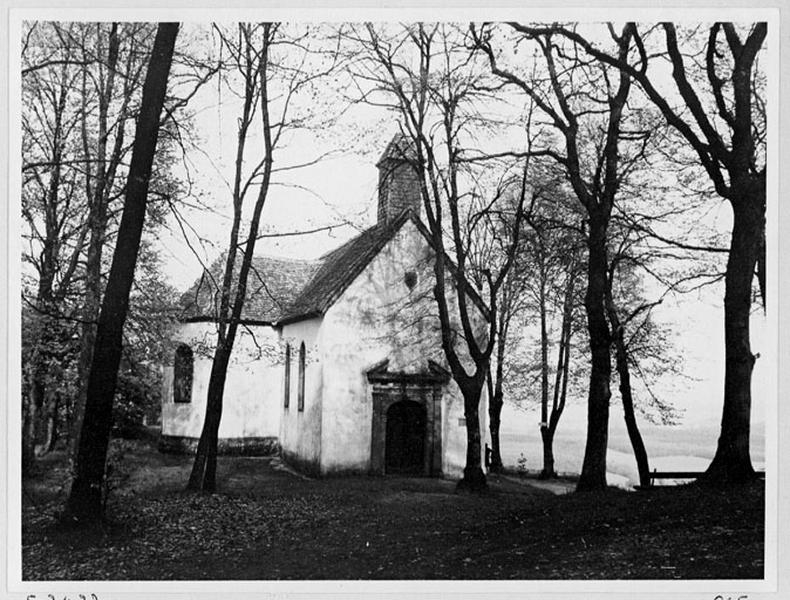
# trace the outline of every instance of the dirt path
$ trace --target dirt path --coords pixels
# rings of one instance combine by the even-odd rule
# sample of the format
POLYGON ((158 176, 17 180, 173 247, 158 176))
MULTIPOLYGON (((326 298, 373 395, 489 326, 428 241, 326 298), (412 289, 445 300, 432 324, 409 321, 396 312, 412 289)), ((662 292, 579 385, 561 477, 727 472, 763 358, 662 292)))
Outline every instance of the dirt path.
POLYGON ((527 486, 537 489, 548 491, 556 495, 563 495, 573 492, 575 488, 575 483, 567 480, 541 480, 534 478, 519 477, 507 475, 490 475, 488 479, 499 479, 520 485, 527 486))

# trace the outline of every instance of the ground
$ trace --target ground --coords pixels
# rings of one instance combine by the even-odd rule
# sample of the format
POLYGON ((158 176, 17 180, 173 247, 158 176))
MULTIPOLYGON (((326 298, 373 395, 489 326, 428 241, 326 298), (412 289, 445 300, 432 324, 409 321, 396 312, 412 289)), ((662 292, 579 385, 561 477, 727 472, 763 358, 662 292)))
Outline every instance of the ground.
POLYGON ((275 459, 228 457, 219 460, 220 493, 212 495, 188 494, 182 491, 188 477, 190 457, 159 454, 150 442, 114 442, 112 485, 106 512, 112 521, 102 529, 80 534, 56 528, 54 517, 63 500, 68 480, 64 454, 55 452, 42 459, 39 475, 25 482, 23 494, 23 576, 24 580, 297 579, 744 579, 763 577, 764 491, 761 481, 728 493, 691 486, 645 492, 555 493, 563 488, 542 489, 513 477, 489 477, 490 491, 483 495, 457 494, 451 481, 422 478, 343 478, 312 480, 289 471, 275 459))

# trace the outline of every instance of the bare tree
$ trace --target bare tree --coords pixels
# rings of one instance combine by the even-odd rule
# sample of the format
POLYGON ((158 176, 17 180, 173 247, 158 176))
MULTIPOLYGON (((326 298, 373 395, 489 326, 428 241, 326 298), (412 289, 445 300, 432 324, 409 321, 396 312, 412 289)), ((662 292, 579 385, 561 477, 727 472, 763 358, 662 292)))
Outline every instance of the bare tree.
POLYGON ((504 405, 505 395, 504 384, 506 371, 511 355, 509 351, 514 342, 518 340, 518 336, 512 336, 511 328, 518 326, 518 318, 524 307, 523 297, 524 279, 513 270, 506 279, 502 289, 496 326, 496 344, 487 376, 489 434, 491 442, 489 468, 491 472, 500 472, 503 467, 500 439, 501 415, 504 405))
POLYGON ((717 451, 704 479, 715 484, 749 480, 754 477, 749 448, 751 405, 751 377, 755 359, 750 346, 750 317, 755 274, 765 303, 765 211, 766 205, 765 116, 764 79, 758 63, 767 33, 767 23, 756 23, 742 27, 732 23, 714 23, 706 30, 682 31, 680 40, 675 23, 662 23, 655 29, 628 22, 623 33, 633 38, 639 57, 637 63, 629 62, 626 56, 609 53, 576 31, 567 27, 530 28, 531 34, 550 31, 571 41, 601 63, 618 68, 638 84, 668 122, 686 141, 698 158, 717 194, 728 200, 732 209, 733 222, 725 280, 724 304, 725 354, 724 405, 717 451), (659 57, 668 59, 671 65, 674 88, 664 89, 651 66, 658 62, 659 57), (655 39, 663 32, 663 43, 655 39))
MULTIPOLYGON (((547 394, 541 394, 541 437, 543 445, 543 465, 540 476, 545 479, 556 477, 553 443, 559 423, 565 408, 568 395, 568 387, 571 374, 571 354, 574 334, 577 328, 577 314, 578 300, 581 260, 577 249, 572 249, 566 267, 565 279, 563 283, 560 331, 551 404, 549 409, 547 394)), ((548 359, 543 352, 542 358, 548 359)), ((543 380, 542 387, 548 382, 543 380)))
POLYGON ((346 34, 356 58, 352 66, 362 101, 392 109, 402 120, 402 132, 412 148, 411 162, 419 178, 425 219, 434 253, 433 268, 435 283, 433 292, 441 330, 441 345, 453 377, 463 396, 467 439, 466 465, 458 488, 476 490, 487 486, 481 462, 479 407, 494 350, 502 290, 514 264, 520 237, 529 178, 528 161, 508 159, 506 167, 498 169, 494 154, 474 144, 475 134, 497 126, 476 109, 481 100, 496 101, 496 91, 487 86, 489 77, 480 62, 470 58, 464 30, 448 24, 417 24, 399 27, 377 26, 351 27, 346 34), (497 240, 498 253, 477 253, 474 245, 489 239, 497 240), (503 229, 495 214, 509 212, 508 226, 503 229), (486 171, 491 185, 484 184, 486 171), (476 260, 485 256, 486 262, 476 260))
MULTIPOLYGON (((610 395, 611 359, 610 354, 611 332, 606 313, 609 225, 619 189, 630 171, 642 158, 649 131, 628 132, 630 77, 618 70, 578 60, 558 43, 559 38, 548 28, 536 32, 517 23, 510 27, 522 40, 531 42, 546 64, 541 79, 525 77, 504 65, 492 46, 492 28, 471 28, 477 47, 487 56, 493 73, 528 96, 547 117, 559 138, 557 146, 548 141, 543 153, 562 166, 575 195, 587 213, 587 286, 585 302, 591 356, 586 449, 577 490, 602 489, 606 487, 606 458, 610 395)), ((620 35, 611 30, 617 56, 626 62, 633 41, 631 31, 626 27, 620 35)))
POLYGON ((164 102, 175 43, 179 28, 178 23, 159 23, 144 84, 140 112, 137 120, 133 150, 126 188, 124 208, 106 289, 99 317, 95 345, 88 382, 84 417, 79 433, 77 450, 75 454, 74 475, 63 519, 72 522, 92 522, 102 518, 102 486, 112 418, 112 407, 122 346, 122 336, 146 212, 149 184, 160 125, 160 116, 164 102))
POLYGON ((569 224, 576 216, 569 214, 561 177, 544 165, 532 169, 529 199, 523 220, 523 231, 514 266, 503 286, 499 303, 496 350, 493 355, 488 383, 491 448, 490 467, 493 472, 502 468, 499 433, 506 390, 520 406, 530 404, 527 397, 531 395, 530 369, 524 362, 528 360, 519 351, 525 341, 525 331, 538 313, 540 357, 537 362, 539 366, 541 426, 544 449, 544 472, 547 477, 554 477, 552 442, 567 396, 568 361, 580 279, 578 273, 582 260, 579 249, 580 231, 569 224), (549 349, 550 345, 549 322, 555 309, 561 316, 558 363, 555 373, 555 383, 551 402, 549 349), (514 378, 525 378, 523 382, 513 385, 514 378))
MULTIPOLYGON (((606 309, 612 332, 612 344, 626 427, 637 464, 640 485, 649 486, 649 461, 647 452, 637 424, 636 409, 652 419, 656 416, 662 423, 674 423, 678 413, 669 401, 660 398, 653 388, 656 380, 670 378, 683 379, 683 359, 672 355, 672 343, 665 328, 657 327, 652 318, 653 309, 661 305, 666 295, 685 292, 684 283, 706 278, 704 265, 689 251, 679 251, 656 244, 650 225, 660 220, 642 208, 655 202, 645 185, 640 182, 633 185, 624 185, 618 213, 613 220, 611 235, 611 257, 607 280, 606 309), (651 277, 659 289, 654 299, 647 299, 642 280, 642 274, 651 277), (654 360, 661 360, 661 372, 651 367, 654 360), (684 267, 685 259, 693 259, 693 267, 684 267), (641 394, 637 393, 635 382, 639 382, 641 394), (663 274, 662 270, 670 270, 670 275, 663 274)), ((676 209, 668 199, 660 208, 663 217, 678 220, 689 215, 682 207, 676 209)))
POLYGON ((238 39, 219 31, 221 42, 229 51, 241 76, 244 91, 242 113, 238 122, 238 136, 233 187, 233 218, 217 316, 217 340, 209 383, 205 420, 187 489, 213 491, 216 487, 216 462, 219 424, 221 419, 225 380, 246 294, 247 279, 251 264, 261 215, 269 190, 273 160, 272 154, 273 146, 272 128, 269 111, 269 65, 271 46, 280 25, 265 23, 260 25, 238 24, 238 39), (245 181, 243 169, 248 131, 259 108, 261 113, 264 146, 262 160, 245 181), (261 179, 241 263, 235 295, 232 296, 243 208, 246 194, 256 177, 261 179))
POLYGON ((571 368, 570 363, 572 342, 578 310, 581 273, 584 256, 582 230, 578 225, 574 228, 573 221, 578 218, 569 207, 563 207, 564 202, 555 198, 553 203, 528 219, 531 232, 527 234, 522 255, 525 259, 519 267, 531 271, 532 278, 528 287, 539 316, 540 344, 540 428, 543 447, 543 467, 541 473, 542 478, 555 478, 553 441, 561 417, 565 409, 571 368), (550 386, 550 370, 549 357, 550 335, 548 329, 549 312, 553 306, 559 309, 560 317, 556 365, 554 369, 554 383, 550 386))
POLYGON ((652 308, 651 304, 641 304, 631 311, 624 319, 620 318, 617 304, 614 298, 613 290, 618 261, 614 260, 610 263, 605 299, 607 315, 611 327, 615 358, 616 369, 619 377, 619 387, 623 408, 625 422, 636 460, 640 486, 649 487, 649 461, 645 445, 639 430, 635 414, 633 389, 631 381, 631 370, 630 366, 632 359, 626 339, 626 328, 637 318, 639 314, 652 308))
POLYGON ((125 141, 128 124, 137 108, 145 63, 145 53, 140 52, 141 46, 152 37, 154 28, 147 24, 124 24, 112 23, 107 32, 105 26, 96 23, 96 36, 90 38, 95 44, 96 48, 84 47, 84 54, 95 57, 95 74, 83 71, 81 85, 83 98, 81 132, 83 157, 85 161, 84 174, 85 196, 88 200, 87 237, 84 282, 84 299, 81 316, 82 328, 78 374, 80 385, 74 409, 74 432, 80 428, 86 398, 88 377, 96 333, 96 326, 103 290, 103 252, 109 240, 108 230, 111 200, 121 194, 116 186, 116 176, 130 149, 125 141), (96 127, 91 126, 95 113, 96 127), (92 106, 88 104, 87 98, 92 98, 92 106))
MULTIPOLYGON (((292 35, 282 23, 243 24, 234 32, 215 27, 223 48, 229 55, 229 66, 241 89, 242 108, 238 123, 237 145, 232 190, 233 216, 222 282, 218 290, 219 301, 215 313, 217 336, 207 394, 206 415, 187 489, 191 490, 214 491, 216 487, 216 467, 219 425, 221 420, 226 377, 247 293, 247 283, 259 234, 262 213, 272 184, 274 153, 282 145, 283 137, 306 119, 306 115, 296 116, 293 105, 300 93, 310 90, 312 84, 336 68, 331 58, 329 64, 317 67, 309 63, 312 51, 306 42, 312 32, 292 35), (246 171, 245 166, 249 140, 258 117, 260 118, 261 151, 252 170, 246 171), (248 195, 256 186, 257 190, 245 239, 243 239, 243 213, 248 195), (285 50, 278 53, 278 47, 285 50)), ((280 167, 284 169, 299 168, 295 165, 280 167)))
MULTIPOLYGON (((52 55, 60 57, 59 63, 29 71, 23 82, 24 111, 22 116, 23 134, 23 177, 22 210, 29 232, 27 240, 31 251, 26 252, 26 262, 34 268, 38 280, 34 297, 26 303, 34 311, 35 325, 31 332, 36 339, 32 344, 32 355, 26 369, 28 393, 23 396, 26 402, 24 409, 22 465, 25 474, 33 464, 39 413, 52 396, 46 382, 49 349, 59 306, 67 294, 76 272, 84 240, 83 228, 73 223, 80 211, 79 196, 75 191, 79 175, 73 163, 67 161, 70 151, 71 132, 79 125, 79 114, 75 107, 75 81, 79 72, 70 64, 76 50, 65 41, 68 32, 54 23, 51 28, 35 32, 40 44, 50 49, 52 55)), ((33 31, 25 38, 29 44, 33 31)))
MULTIPOLYGON (((88 372, 103 289, 120 214, 117 201, 122 197, 131 146, 128 136, 139 108, 143 77, 157 25, 146 23, 50 23, 34 22, 25 24, 23 56, 23 214, 27 223, 25 261, 34 267, 36 286, 26 285, 22 295, 34 317, 26 320, 26 346, 31 349, 23 401, 25 407, 24 464, 29 464, 34 444, 43 437, 43 451, 53 449, 62 429, 74 440, 84 406, 88 372), (72 350, 63 355, 58 339, 33 340, 37 331, 49 338, 69 339, 79 358, 71 365, 72 350), (59 427, 64 412, 67 428, 59 427), (48 351, 50 347, 58 349, 59 356, 48 351), (71 391, 72 377, 77 389, 71 391)), ((176 188, 167 163, 160 161, 152 190, 172 192, 176 188)))

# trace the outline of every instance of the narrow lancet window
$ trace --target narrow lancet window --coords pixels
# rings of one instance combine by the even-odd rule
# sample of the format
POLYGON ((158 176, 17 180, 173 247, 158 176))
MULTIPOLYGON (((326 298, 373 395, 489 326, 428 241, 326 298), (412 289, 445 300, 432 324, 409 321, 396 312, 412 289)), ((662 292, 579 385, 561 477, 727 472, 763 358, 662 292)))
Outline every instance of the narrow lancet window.
POLYGON ((286 344, 285 354, 285 358, 284 391, 284 408, 289 408, 290 392, 290 365, 291 361, 290 356, 290 344, 286 344))
POLYGON ((305 345, 303 341, 300 346, 299 353, 298 387, 298 410, 303 412, 304 408, 305 384, 305 345))
POLYGON ((191 402, 192 385, 193 377, 193 353, 189 346, 181 343, 176 349, 174 361, 174 393, 173 397, 175 403, 187 403, 191 402))

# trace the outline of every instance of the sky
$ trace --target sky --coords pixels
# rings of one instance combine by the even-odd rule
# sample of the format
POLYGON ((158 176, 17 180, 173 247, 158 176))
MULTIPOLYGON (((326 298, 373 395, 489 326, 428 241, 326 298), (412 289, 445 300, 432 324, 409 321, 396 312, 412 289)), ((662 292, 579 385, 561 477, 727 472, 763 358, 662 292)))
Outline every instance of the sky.
MULTIPOLYGON (((277 178, 264 209, 262 233, 303 231, 332 224, 337 226, 318 234, 260 240, 256 253, 297 258, 315 258, 339 245, 375 221, 377 173, 375 163, 389 140, 399 128, 395 113, 358 106, 345 113, 336 126, 328 130, 301 132, 290 137, 276 159, 278 166, 307 162, 324 153, 332 153, 327 159, 277 178)), ((199 260, 189 249, 171 219, 171 233, 165 232, 159 238, 166 276, 179 291, 185 291, 200 275, 201 262, 208 263, 222 253, 229 226, 230 180, 236 145, 236 112, 228 94, 211 87, 202 91, 195 99, 193 106, 197 111, 195 127, 202 153, 190 153, 194 193, 216 209, 215 213, 184 212, 190 225, 210 243, 204 245, 199 260)), ((719 285, 715 291, 669 299, 655 311, 655 318, 673 325, 675 345, 685 359, 685 370, 692 378, 664 388, 683 415, 681 423, 687 426, 716 423, 720 420, 723 395, 724 352, 722 295, 724 286, 719 285)), ((752 319, 752 350, 763 357, 756 362, 753 381, 753 422, 760 423, 765 419, 766 399, 772 398, 770 385, 771 337, 768 333, 766 317, 758 309, 752 319)), ((566 426, 582 428, 586 418, 583 399, 579 399, 564 416, 566 426)), ((538 417, 515 411, 511 421, 527 424, 538 417)), ((252 138, 250 147, 253 151, 260 140, 252 138)), ((718 212, 729 210, 723 202, 718 212)), ((616 383, 613 379, 613 391, 616 395, 616 383)))

